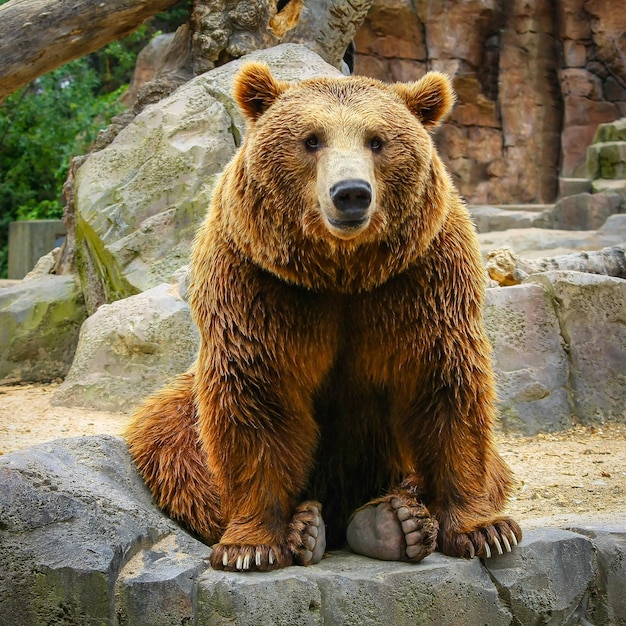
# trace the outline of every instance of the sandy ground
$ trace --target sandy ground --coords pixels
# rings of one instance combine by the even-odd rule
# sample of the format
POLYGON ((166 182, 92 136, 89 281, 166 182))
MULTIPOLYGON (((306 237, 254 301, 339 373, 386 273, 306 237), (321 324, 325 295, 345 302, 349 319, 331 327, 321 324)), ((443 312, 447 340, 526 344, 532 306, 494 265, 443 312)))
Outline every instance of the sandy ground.
MULTIPOLYGON (((611 424, 598 428, 577 427, 569 431, 553 435, 541 435, 533 437, 520 437, 497 433, 498 449, 514 471, 518 482, 517 489, 507 510, 527 528, 542 525, 566 527, 580 525, 610 525, 626 531, 626 425, 611 424)), ((121 435, 129 415, 83 409, 51 406, 51 398, 56 385, 34 385, 0 386, 0 455, 53 439, 92 434, 106 434, 121 435)))

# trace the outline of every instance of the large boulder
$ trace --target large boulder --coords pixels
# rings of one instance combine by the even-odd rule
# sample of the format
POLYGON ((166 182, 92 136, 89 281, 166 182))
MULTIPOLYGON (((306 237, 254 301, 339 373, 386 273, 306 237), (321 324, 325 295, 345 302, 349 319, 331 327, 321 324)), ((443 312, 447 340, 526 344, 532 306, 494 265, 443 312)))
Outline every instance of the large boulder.
POLYGON ((56 405, 75 406, 87 406, 100 409, 127 410, 173 377, 187 369, 194 361, 199 343, 199 333, 191 318, 188 305, 179 296, 176 287, 164 284, 139 294, 101 307, 83 324, 74 360, 65 380, 54 394, 53 401, 56 405))
MULTIPOLYGON (((152 505, 150 494, 133 468, 124 443, 118 438, 102 436, 72 439, 46 444, 0 458, 0 603, 0 622, 8 626, 33 626, 56 623, 79 624, 118 624, 115 607, 115 583, 121 570, 138 551, 167 539, 185 544, 187 537, 177 526, 152 505)), ((209 550, 200 543, 195 552, 206 557, 209 550)))
POLYGON ((288 44, 254 53, 201 75, 185 84, 167 98, 143 110, 106 148, 90 155, 78 170, 75 177, 75 197, 77 265, 89 311, 93 313, 100 304, 128 297, 169 281, 173 273, 187 262, 193 237, 206 212, 217 177, 232 156, 245 131, 244 122, 232 98, 232 80, 241 65, 251 60, 263 61, 269 65, 277 78, 287 80, 340 73, 302 45, 288 44))
POLYGON ((611 215, 618 213, 622 210, 623 201, 620 193, 609 191, 604 191, 596 193, 582 193, 562 198, 556 203, 552 216, 552 226, 557 229, 568 230, 594 230, 600 228, 611 215))
POLYGON ((493 347, 493 360, 496 375, 501 422, 504 430, 520 432, 530 435, 540 432, 560 430, 572 426, 568 389, 569 365, 563 342, 555 309, 545 290, 538 284, 524 284, 510 287, 488 289, 484 314, 486 328, 493 347))
POLYGON ((608 420, 626 422, 626 329, 626 279, 569 271, 551 271, 540 274, 533 274, 521 285, 488 289, 484 314, 486 328, 492 344, 502 426, 504 430, 520 432, 527 435, 565 429, 576 423, 599 425, 608 420))
POLYGON ((34 626, 57 623, 150 626, 185 624, 291 625, 354 624, 382 625, 449 624, 480 625, 593 623, 597 626, 623 623, 621 591, 626 584, 623 562, 625 528, 613 530, 609 539, 600 529, 582 534, 551 529, 528 530, 523 541, 512 553, 485 561, 456 559, 434 553, 418 565, 378 561, 340 551, 331 553, 320 563, 309 568, 292 567, 276 572, 252 574, 226 573, 212 570, 208 564, 210 548, 190 536, 157 509, 133 465, 123 440, 111 436, 101 436, 59 440, 0 457, 0 623, 10 626, 34 626), (594 559, 594 544, 600 556, 594 559))
POLYGON ((542 285, 547 291, 551 300, 555 303, 562 336, 567 348, 570 364, 570 374, 569 387, 572 410, 576 421, 586 424, 598 424, 605 420, 626 421, 626 389, 626 279, 569 271, 552 271, 531 276, 528 280, 542 285))
POLYGON ((0 290, 0 380, 5 382, 32 381, 44 382, 65 376, 73 360, 81 324, 87 315, 80 289, 74 277, 47 275, 20 282, 0 290))

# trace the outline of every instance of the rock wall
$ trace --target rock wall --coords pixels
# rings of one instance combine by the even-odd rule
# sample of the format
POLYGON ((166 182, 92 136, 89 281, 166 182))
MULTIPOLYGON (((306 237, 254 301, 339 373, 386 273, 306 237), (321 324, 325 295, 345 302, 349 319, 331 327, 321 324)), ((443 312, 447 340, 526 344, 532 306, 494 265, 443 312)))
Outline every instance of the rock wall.
POLYGON ((428 70, 446 71, 453 77, 459 100, 451 117, 438 134, 439 147, 462 193, 470 203, 538 203, 554 201, 558 191, 558 178, 583 175, 587 147, 591 142, 598 124, 614 120, 626 114, 626 13, 620 4, 609 0, 469 0, 461 3, 444 0, 375 0, 370 12, 355 38, 357 50, 355 72, 388 81, 417 79, 428 70))

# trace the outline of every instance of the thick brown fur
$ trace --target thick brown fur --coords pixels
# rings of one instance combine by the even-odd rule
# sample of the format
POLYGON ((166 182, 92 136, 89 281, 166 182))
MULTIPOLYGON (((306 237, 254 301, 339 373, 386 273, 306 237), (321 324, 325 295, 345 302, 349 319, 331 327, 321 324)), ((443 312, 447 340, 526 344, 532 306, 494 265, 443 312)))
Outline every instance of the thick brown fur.
POLYGON ((132 456, 160 506, 216 547, 212 565, 233 569, 236 558, 258 559, 260 570, 301 561, 298 534, 320 505, 302 500, 322 502, 330 548, 342 543, 351 512, 387 493, 430 511, 440 551, 459 556, 483 555, 501 534, 507 544, 522 537, 516 522, 499 516, 511 489, 511 473, 493 446, 494 387, 489 344, 482 325, 484 273, 472 223, 434 148, 429 132, 449 111, 455 99, 447 77, 432 72, 416 83, 388 85, 364 77, 315 79, 292 85, 274 80, 266 66, 249 63, 236 78, 235 96, 250 125, 242 147, 224 172, 194 246, 190 306, 203 340, 195 367, 139 409, 127 436, 132 456), (341 176, 368 180, 372 187, 372 203, 363 226, 343 227, 327 192, 341 176))

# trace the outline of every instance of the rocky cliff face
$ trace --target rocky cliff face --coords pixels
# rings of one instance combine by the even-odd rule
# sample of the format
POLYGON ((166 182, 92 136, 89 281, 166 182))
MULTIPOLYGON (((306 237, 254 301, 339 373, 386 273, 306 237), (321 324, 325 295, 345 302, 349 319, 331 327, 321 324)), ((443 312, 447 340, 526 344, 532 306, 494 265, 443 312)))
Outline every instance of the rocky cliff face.
POLYGON ((559 176, 569 177, 583 174, 586 152, 598 125, 626 114, 626 13, 620 3, 604 0, 470 0, 461 3, 444 0, 375 0, 370 12, 356 36, 356 72, 389 81, 418 79, 427 70, 445 71, 453 77, 459 100, 451 117, 438 134, 438 144, 461 191, 470 203, 515 203, 550 202, 556 197, 559 176))

